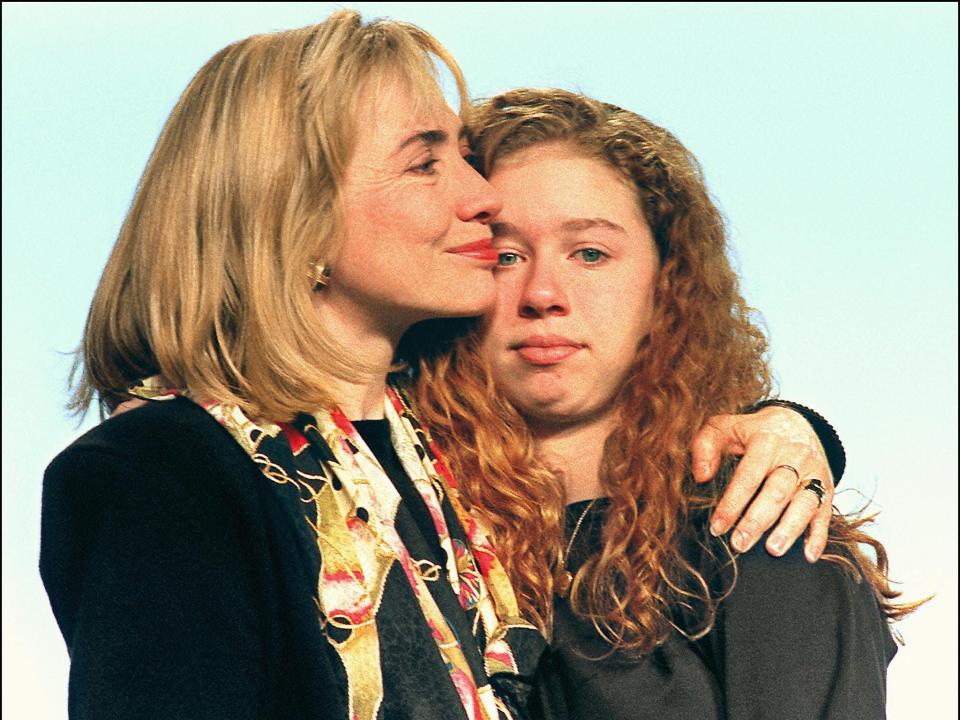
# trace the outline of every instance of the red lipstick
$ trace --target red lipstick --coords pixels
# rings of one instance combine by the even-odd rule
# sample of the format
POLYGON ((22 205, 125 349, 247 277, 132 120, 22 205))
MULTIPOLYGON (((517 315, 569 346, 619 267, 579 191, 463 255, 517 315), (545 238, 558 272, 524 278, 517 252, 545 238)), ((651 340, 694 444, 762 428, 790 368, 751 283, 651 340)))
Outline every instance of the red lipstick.
POLYGON ((487 262, 497 262, 500 253, 492 246, 492 240, 488 238, 478 241, 451 248, 446 252, 453 254, 470 257, 487 262))

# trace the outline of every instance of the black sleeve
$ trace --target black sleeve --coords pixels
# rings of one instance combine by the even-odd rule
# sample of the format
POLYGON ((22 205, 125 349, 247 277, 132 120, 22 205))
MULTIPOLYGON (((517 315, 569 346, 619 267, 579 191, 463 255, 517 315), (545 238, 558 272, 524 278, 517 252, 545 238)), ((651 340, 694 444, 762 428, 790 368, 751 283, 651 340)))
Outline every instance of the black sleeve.
POLYGON ((70 654, 69 709, 72 720, 257 718, 265 680, 261 633, 265 623, 257 606, 255 574, 241 559, 252 534, 211 482, 204 482, 204 458, 190 458, 196 468, 176 477, 163 463, 129 453, 75 448, 66 450, 48 467, 44 480, 40 571, 70 654))
POLYGON ((716 629, 706 638, 724 692, 727 720, 811 720, 875 720, 885 717, 885 682, 887 666, 897 649, 868 582, 852 577, 847 570, 832 562, 806 563, 801 550, 795 547, 780 559, 766 554, 762 541, 738 559, 736 582, 730 595, 720 603, 716 629))
POLYGON ((836 430, 824 417, 811 408, 791 401, 779 399, 768 399, 759 402, 748 408, 746 412, 756 412, 766 407, 775 406, 783 407, 792 410, 805 418, 817 435, 825 454, 832 473, 835 486, 839 484, 845 470, 846 462, 846 456, 844 447, 836 430))

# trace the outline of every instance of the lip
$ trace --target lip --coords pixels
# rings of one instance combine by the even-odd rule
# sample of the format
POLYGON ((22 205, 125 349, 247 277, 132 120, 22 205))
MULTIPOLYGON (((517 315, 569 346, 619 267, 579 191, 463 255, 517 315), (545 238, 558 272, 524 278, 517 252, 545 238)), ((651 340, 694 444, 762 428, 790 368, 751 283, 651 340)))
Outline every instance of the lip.
POLYGON ((451 254, 468 257, 488 262, 496 262, 499 257, 499 253, 493 246, 492 239, 487 238, 481 240, 457 246, 446 251, 451 254))
POLYGON ((519 342, 510 345, 510 349, 515 351, 527 362, 534 365, 551 365, 559 363, 573 355, 583 348, 584 344, 560 335, 531 335, 519 342))

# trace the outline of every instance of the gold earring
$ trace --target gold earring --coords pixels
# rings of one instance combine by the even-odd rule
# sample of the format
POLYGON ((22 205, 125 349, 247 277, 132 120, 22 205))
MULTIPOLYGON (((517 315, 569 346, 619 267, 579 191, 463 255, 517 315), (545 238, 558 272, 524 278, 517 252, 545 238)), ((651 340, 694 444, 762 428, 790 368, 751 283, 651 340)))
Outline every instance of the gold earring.
POLYGON ((309 278, 313 281, 316 287, 322 288, 327 286, 330 278, 330 271, 327 265, 319 259, 311 261, 310 270, 307 274, 309 278))

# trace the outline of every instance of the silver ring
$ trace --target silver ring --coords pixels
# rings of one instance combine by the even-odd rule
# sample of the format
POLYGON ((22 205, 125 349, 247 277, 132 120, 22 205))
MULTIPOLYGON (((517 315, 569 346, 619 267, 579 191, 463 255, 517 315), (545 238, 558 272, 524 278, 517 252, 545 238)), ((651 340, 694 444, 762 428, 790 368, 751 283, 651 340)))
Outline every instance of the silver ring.
POLYGON ((818 502, 818 506, 822 505, 823 499, 826 493, 826 492, 821 480, 816 478, 812 478, 803 486, 803 490, 808 490, 816 495, 818 502))

